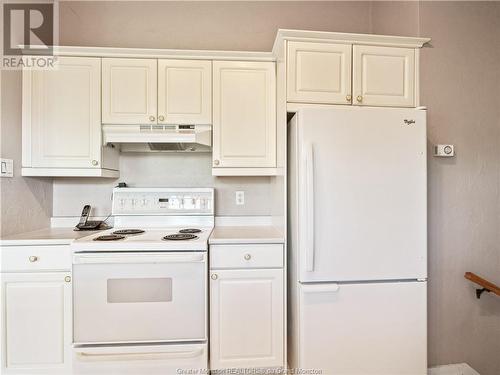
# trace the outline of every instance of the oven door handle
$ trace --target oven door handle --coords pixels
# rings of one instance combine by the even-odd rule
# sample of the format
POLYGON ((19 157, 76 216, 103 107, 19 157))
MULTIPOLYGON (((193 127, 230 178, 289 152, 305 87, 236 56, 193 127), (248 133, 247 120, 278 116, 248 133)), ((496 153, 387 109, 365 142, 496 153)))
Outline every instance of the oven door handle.
POLYGON ((79 360, 89 362, 118 361, 151 360, 171 359, 188 358, 193 358, 198 357, 203 354, 203 349, 194 349, 196 350, 182 351, 142 352, 99 352, 99 353, 82 350, 76 350, 75 353, 79 360))
POLYGON ((115 253, 98 254, 92 253, 94 254, 77 254, 73 255, 73 264, 140 264, 163 263, 199 263, 205 261, 205 253, 194 253, 178 254, 180 253, 142 254, 133 253, 129 254, 121 253, 113 254, 115 253))

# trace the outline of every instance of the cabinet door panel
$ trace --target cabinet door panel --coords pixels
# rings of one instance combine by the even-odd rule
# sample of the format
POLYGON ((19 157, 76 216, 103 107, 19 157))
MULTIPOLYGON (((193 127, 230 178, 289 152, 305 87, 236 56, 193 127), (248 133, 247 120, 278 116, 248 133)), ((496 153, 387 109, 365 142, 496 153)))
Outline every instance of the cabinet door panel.
POLYGON ((103 111, 102 116, 102 123, 109 124, 143 124, 156 123, 157 105, 157 59, 132 59, 104 58, 102 62, 102 89, 103 93, 102 104, 103 111))
POLYGON ((284 356, 283 286, 283 270, 274 269, 272 270, 226 270, 212 271, 210 293, 211 331, 210 335, 211 345, 210 363, 212 369, 266 367, 276 367, 283 366, 284 356), (218 277, 214 281, 214 273, 218 277))
POLYGON ((337 44, 294 42, 288 42, 287 101, 294 102, 333 104, 351 104, 351 44, 337 44))
POLYGON ((211 61, 193 60, 158 60, 158 122, 172 124, 212 124, 212 66, 211 61))
POLYGON ((31 161, 27 167, 92 168, 99 168, 101 163, 100 85, 100 70, 101 58, 59 57, 59 68, 52 71, 23 71, 23 120, 31 135, 29 144, 25 142, 25 147, 31 147, 31 161))
POLYGON ((4 316, 2 320, 2 340, 4 348, 2 366, 6 373, 23 370, 29 373, 35 373, 44 372, 51 373, 68 370, 71 356, 71 284, 63 279, 69 275, 65 273, 11 273, 2 275, 2 303, 4 316))
POLYGON ((213 136, 214 142, 213 149, 214 167, 276 167, 276 88, 275 65, 269 62, 249 62, 213 61, 213 136))
POLYGON ((354 46, 353 51, 353 57, 354 61, 353 68, 354 103, 358 105, 377 106, 392 106, 411 107, 415 106, 415 49, 407 48, 384 47, 378 46, 354 46))

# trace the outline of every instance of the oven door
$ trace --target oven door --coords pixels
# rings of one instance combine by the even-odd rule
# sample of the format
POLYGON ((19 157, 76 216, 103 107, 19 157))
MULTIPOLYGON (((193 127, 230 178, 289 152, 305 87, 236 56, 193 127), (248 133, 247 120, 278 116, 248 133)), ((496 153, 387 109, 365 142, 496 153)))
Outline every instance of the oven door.
POLYGON ((206 340, 207 294, 206 276, 207 266, 205 253, 191 252, 171 252, 169 253, 80 253, 73 256, 74 300, 74 340, 75 344, 199 341, 206 340))

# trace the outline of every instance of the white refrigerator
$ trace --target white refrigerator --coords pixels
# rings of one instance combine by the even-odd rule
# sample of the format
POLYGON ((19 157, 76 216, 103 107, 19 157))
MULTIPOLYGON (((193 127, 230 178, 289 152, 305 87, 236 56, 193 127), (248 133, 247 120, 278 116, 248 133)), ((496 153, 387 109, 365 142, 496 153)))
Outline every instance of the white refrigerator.
POLYGON ((369 375, 423 375, 427 373, 427 266, 426 131, 426 111, 417 109, 336 107, 332 108, 308 108, 299 110, 288 124, 288 189, 289 211, 288 230, 289 262, 288 361, 291 368, 305 370, 321 370, 323 375, 369 375))

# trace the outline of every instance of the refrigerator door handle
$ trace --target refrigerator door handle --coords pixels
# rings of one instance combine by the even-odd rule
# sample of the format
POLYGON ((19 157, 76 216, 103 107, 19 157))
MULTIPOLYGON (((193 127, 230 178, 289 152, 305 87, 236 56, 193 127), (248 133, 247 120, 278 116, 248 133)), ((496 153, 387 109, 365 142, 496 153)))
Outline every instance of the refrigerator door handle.
POLYGON ((306 154, 306 205, 307 235, 306 256, 306 271, 310 272, 314 271, 314 202, 314 153, 313 144, 311 143, 307 145, 306 154))
POLYGON ((330 283, 328 284, 301 284, 301 287, 304 293, 334 293, 339 291, 340 287, 340 285, 336 283, 330 283))

